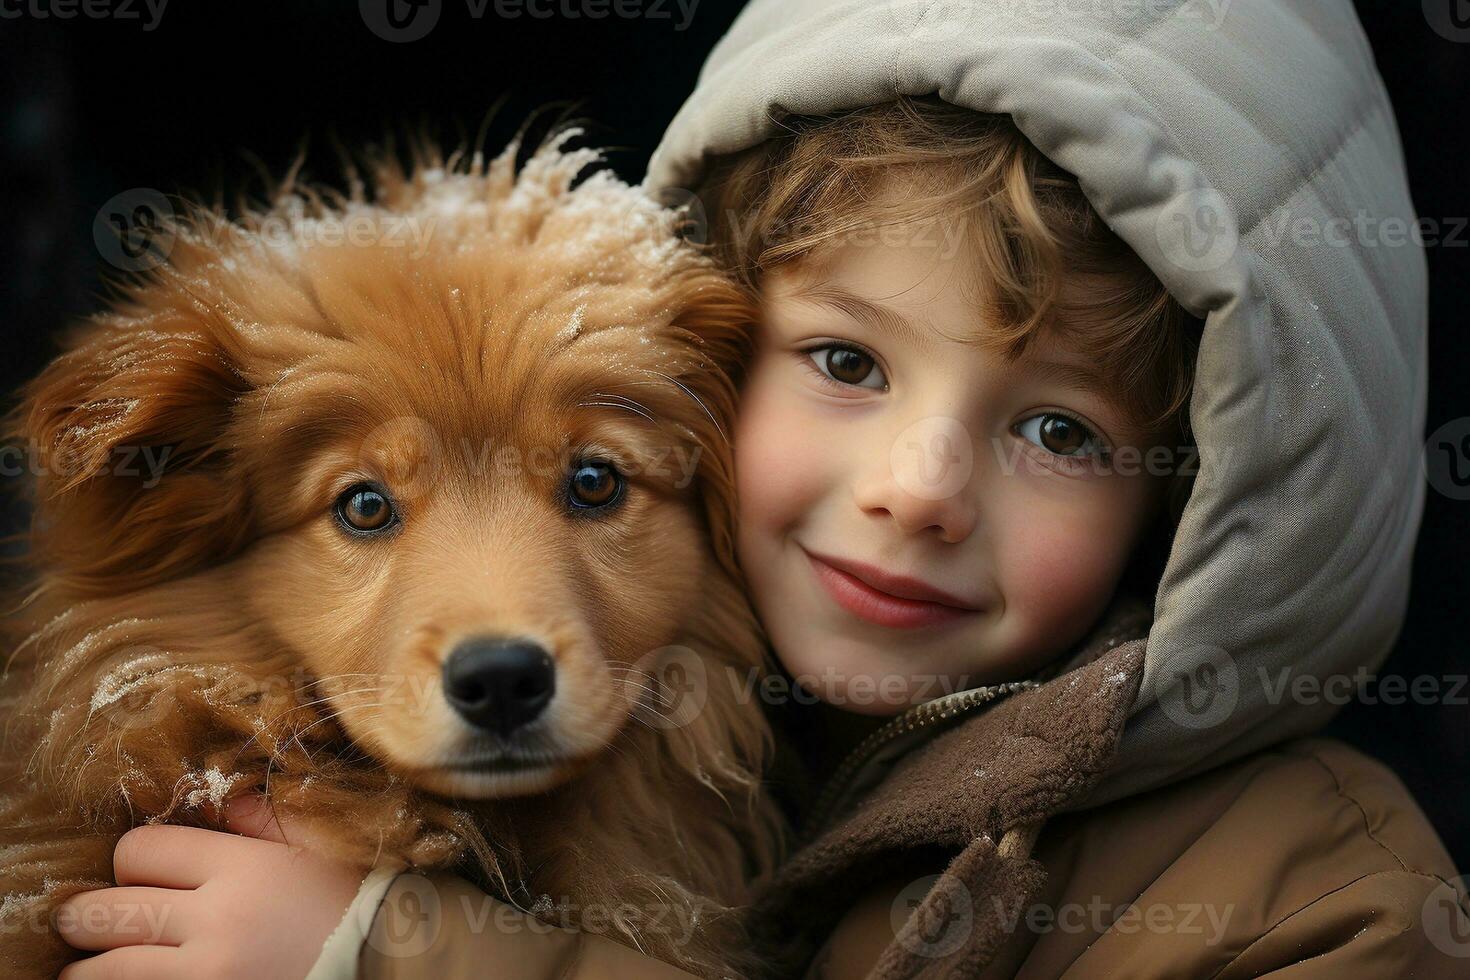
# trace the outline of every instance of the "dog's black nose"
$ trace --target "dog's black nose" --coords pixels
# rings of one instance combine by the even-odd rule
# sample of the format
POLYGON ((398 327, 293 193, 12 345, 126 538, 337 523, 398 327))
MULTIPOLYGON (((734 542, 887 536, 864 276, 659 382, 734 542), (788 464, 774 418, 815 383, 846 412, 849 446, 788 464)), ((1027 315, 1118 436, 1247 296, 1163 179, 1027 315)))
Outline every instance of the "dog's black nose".
POLYGON ((446 699, 464 719, 474 726, 507 736, 540 715, 555 691, 555 669, 553 661, 544 649, 534 642, 496 637, 477 637, 462 641, 452 650, 443 667, 443 686, 446 699))

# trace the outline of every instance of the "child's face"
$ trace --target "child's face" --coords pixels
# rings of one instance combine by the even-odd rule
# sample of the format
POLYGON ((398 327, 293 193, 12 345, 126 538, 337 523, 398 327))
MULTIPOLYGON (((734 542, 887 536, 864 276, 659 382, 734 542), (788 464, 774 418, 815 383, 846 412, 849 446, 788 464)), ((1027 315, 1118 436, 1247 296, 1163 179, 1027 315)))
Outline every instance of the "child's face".
POLYGON ((817 266, 774 272, 762 285, 765 313, 760 342, 743 393, 735 445, 740 506, 738 547, 755 603, 781 661, 802 686, 831 704, 864 714, 888 714, 951 691, 1031 674, 1080 639, 1104 609, 1139 537, 1157 513, 1163 482, 1140 465, 1111 467, 1099 453, 1147 444, 1108 400, 1046 364, 1089 367, 1048 338, 1013 364, 966 341, 982 330, 961 255, 945 259, 932 245, 846 245, 817 266))

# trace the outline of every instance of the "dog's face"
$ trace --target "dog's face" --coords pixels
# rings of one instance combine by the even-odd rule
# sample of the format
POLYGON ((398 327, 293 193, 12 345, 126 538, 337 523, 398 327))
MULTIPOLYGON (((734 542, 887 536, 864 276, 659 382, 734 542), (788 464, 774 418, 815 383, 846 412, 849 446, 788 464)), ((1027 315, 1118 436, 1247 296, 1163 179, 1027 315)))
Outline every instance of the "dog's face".
MULTIPOLYGON (((490 290, 513 329, 482 333, 482 342, 429 353, 415 349, 415 333, 454 336, 454 313, 423 307, 412 325, 370 344, 353 343, 314 365, 249 438, 279 446, 298 428, 323 433, 300 449, 300 466, 272 469, 255 492, 277 506, 243 563, 250 599, 298 654, 343 725, 359 744, 435 790, 463 795, 532 791, 564 778, 608 744, 626 722, 653 652, 676 640, 709 562, 697 486, 705 448, 688 435, 705 426, 698 403, 658 376, 682 370, 669 362, 670 351, 689 347, 671 336, 658 309, 628 307, 626 294, 604 303, 595 288, 574 304, 538 296, 533 307, 513 312, 505 289, 490 290)), ((380 276, 342 269, 355 299, 372 301, 380 276)), ((452 302, 452 283, 423 283, 452 302)))
POLYGON ((750 314, 740 294, 682 242, 650 202, 604 175, 568 189, 587 159, 546 147, 514 178, 507 153, 478 174, 379 175, 378 206, 358 204, 307 217, 283 204, 272 210, 289 241, 217 227, 180 234, 167 268, 136 292, 128 309, 99 319, 27 393, 29 437, 63 464, 42 497, 55 530, 41 538, 56 565, 83 591, 106 592, 228 566, 246 615, 267 626, 315 682, 310 693, 360 747, 429 790, 474 798, 541 791, 572 776, 627 727, 662 648, 677 641, 728 546, 731 484, 725 440, 750 314), (161 472, 119 476, 118 459, 165 459, 161 472), (373 234, 322 234, 322 222, 356 217, 373 234))

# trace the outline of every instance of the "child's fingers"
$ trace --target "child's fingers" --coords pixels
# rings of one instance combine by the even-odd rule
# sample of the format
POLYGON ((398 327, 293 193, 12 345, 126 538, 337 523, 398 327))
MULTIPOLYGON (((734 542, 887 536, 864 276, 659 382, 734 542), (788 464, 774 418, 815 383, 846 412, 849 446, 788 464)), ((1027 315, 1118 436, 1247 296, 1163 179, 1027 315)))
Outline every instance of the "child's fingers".
POLYGON ((265 797, 260 794, 251 794, 230 800, 224 809, 225 827, 235 834, 281 843, 301 843, 295 836, 289 842, 285 830, 272 808, 266 805, 265 797))
POLYGON ((112 950, 68 965, 59 973, 58 980, 183 980, 187 964, 184 953, 177 947, 157 946, 131 946, 112 950))
POLYGON ((150 885, 171 888, 191 889, 201 886, 223 865, 240 860, 240 850, 266 847, 265 843, 246 840, 236 836, 198 828, 160 825, 148 825, 131 830, 120 839, 114 851, 113 876, 119 885, 150 885))
POLYGON ((71 897, 58 908, 56 915, 57 928, 64 940, 74 948, 91 951, 143 945, 178 946, 184 941, 186 930, 184 923, 186 902, 192 891, 146 887, 119 887, 87 891, 71 897))

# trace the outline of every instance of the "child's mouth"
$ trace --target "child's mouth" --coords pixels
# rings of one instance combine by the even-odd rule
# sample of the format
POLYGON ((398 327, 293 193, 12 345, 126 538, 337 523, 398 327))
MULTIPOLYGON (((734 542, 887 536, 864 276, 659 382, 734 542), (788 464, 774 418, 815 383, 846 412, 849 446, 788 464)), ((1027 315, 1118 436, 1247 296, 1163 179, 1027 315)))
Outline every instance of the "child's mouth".
POLYGON ((837 567, 803 548, 818 580, 831 598, 841 607, 856 617, 878 626, 901 629, 948 625, 978 614, 981 610, 927 599, 899 596, 882 590, 849 571, 837 567))

